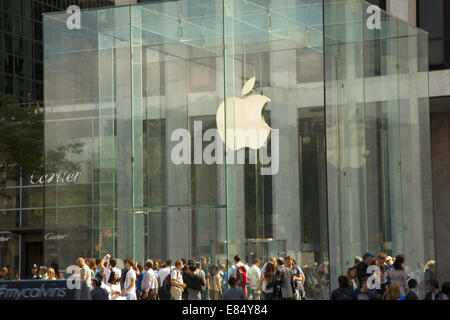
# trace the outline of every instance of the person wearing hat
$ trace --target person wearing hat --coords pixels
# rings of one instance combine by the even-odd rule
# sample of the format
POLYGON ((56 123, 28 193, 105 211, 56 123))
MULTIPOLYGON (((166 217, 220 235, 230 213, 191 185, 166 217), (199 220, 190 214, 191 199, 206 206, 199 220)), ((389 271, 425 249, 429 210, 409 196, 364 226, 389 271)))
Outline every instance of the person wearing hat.
POLYGON ((357 265, 356 270, 356 275, 360 284, 362 283, 362 279, 365 277, 367 277, 367 270, 369 266, 372 262, 374 256, 373 255, 369 253, 365 253, 363 257, 362 256, 362 261, 357 265))
POLYGON ((37 279, 38 281, 39 277, 39 272, 38 274, 39 269, 37 265, 35 264, 34 263, 31 270, 32 274, 27 278, 30 279, 37 279))
POLYGON ((102 278, 101 278, 97 276, 92 279, 92 288, 90 291, 90 295, 92 300, 108 300, 108 292, 103 288, 102 287, 102 278))

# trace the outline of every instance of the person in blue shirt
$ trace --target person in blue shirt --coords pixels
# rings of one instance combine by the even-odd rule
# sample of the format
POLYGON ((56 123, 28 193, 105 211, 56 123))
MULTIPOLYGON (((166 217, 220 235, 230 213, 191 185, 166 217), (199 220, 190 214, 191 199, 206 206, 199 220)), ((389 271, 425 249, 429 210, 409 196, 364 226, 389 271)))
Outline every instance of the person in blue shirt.
POLYGON ((375 298, 375 294, 370 290, 369 289, 367 283, 368 277, 366 276, 367 277, 363 277, 361 281, 361 288, 358 288, 354 290, 354 299, 357 300, 372 300, 375 298))
POLYGON ((223 273, 222 280, 223 285, 224 283, 223 290, 223 294, 227 289, 228 291, 228 272, 225 268, 223 273))
POLYGON ((139 271, 139 275, 137 276, 137 280, 136 293, 137 297, 141 297, 140 296, 142 292, 142 287, 141 287, 143 276, 144 276, 143 271, 143 266, 141 264, 137 264, 137 267, 139 271))

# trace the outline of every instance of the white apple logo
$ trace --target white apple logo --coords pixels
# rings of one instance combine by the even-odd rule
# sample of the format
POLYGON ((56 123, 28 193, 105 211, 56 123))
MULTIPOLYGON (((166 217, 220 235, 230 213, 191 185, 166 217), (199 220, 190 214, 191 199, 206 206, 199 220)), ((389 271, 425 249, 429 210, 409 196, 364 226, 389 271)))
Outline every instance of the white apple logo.
MULTIPOLYGON (((264 144, 270 133, 271 129, 261 114, 263 108, 271 100, 265 96, 254 94, 243 99, 236 97, 231 97, 226 99, 226 103, 222 102, 218 108, 216 117, 217 127, 221 137, 224 142, 226 136, 226 146, 232 150, 238 150, 247 147, 253 149, 260 149, 264 144), (257 139, 247 139, 252 134, 256 135, 257 139), (226 107, 226 129, 225 126, 225 103, 226 107)), ((253 90, 255 83, 255 76, 244 84, 241 95, 246 96, 253 90)))

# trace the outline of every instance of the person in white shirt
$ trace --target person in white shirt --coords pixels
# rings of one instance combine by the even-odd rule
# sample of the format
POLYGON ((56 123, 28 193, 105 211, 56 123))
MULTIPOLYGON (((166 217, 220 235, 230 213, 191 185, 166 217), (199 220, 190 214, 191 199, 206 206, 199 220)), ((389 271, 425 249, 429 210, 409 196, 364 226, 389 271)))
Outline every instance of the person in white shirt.
POLYGON ((111 275, 110 290, 111 288, 111 300, 126 300, 126 299, 122 294, 121 286, 117 272, 113 271, 111 275))
POLYGON ((181 270, 183 266, 183 264, 181 260, 177 260, 175 264, 175 268, 171 271, 171 282, 170 293, 172 296, 174 300, 182 300, 182 293, 184 289, 187 285, 183 283, 183 278, 181 272, 181 270))
POLYGON ((136 280, 135 263, 133 259, 129 258, 130 259, 126 259, 125 266, 128 271, 126 274, 126 276, 124 284, 124 289, 122 289, 122 295, 125 296, 126 300, 137 300, 136 293, 136 280))
POLYGON ((111 286, 112 280, 110 277, 112 272, 116 272, 120 282, 121 275, 121 271, 120 269, 116 267, 117 263, 117 259, 116 258, 112 258, 109 260, 108 267, 104 268, 104 273, 103 282, 107 285, 111 286))
POLYGON ((89 267, 85 264, 85 259, 81 257, 79 258, 78 258, 76 262, 78 267, 80 268, 80 280, 85 280, 88 287, 90 287, 92 286, 91 279, 91 271, 89 267))
POLYGON ((172 261, 167 259, 166 263, 166 267, 160 269, 158 275, 158 284, 159 288, 158 293, 161 300, 170 300, 170 291, 168 290, 164 286, 164 281, 166 278, 170 273, 172 269, 172 261))
POLYGON ((152 260, 148 260, 145 264, 144 266, 143 277, 141 285, 142 291, 143 292, 142 297, 143 300, 153 300, 156 298, 158 290, 158 282, 155 274, 153 268, 152 270, 153 265, 153 261, 152 260))
POLYGON ((259 267, 260 263, 260 260, 261 259, 257 258, 254 260, 254 264, 250 267, 249 272, 249 278, 250 282, 249 287, 249 299, 252 300, 260 300, 260 285, 261 271, 259 267))

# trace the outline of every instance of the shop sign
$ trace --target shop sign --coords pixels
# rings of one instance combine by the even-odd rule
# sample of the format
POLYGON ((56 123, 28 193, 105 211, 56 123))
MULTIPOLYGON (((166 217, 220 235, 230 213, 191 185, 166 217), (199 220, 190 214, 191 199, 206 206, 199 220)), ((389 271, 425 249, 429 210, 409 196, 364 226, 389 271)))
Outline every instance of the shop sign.
POLYGON ((85 281, 79 281, 82 283, 79 289, 71 289, 67 287, 66 280, 22 280, 20 281, 0 281, 0 300, 85 300, 89 299, 89 291, 85 281))
POLYGON ((60 171, 52 173, 48 173, 39 177, 40 178, 33 176, 35 175, 31 175, 30 180, 30 184, 34 185, 37 184, 42 184, 46 183, 47 184, 56 183, 60 184, 67 183, 75 183, 82 174, 82 172, 69 172, 65 170, 60 170, 60 171))
POLYGON ((171 142, 176 142, 171 151, 171 160, 174 165, 192 164, 192 157, 195 164, 235 164, 245 164, 246 160, 245 153, 245 148, 253 149, 249 154, 249 164, 256 164, 258 159, 262 165, 260 169, 260 175, 276 175, 279 170, 279 129, 272 129, 266 122, 262 114, 262 109, 271 101, 268 97, 257 94, 251 94, 255 85, 255 76, 244 84, 242 91, 243 98, 237 97, 230 97, 219 105, 216 116, 217 129, 213 128, 206 130, 203 135, 202 121, 194 121, 193 158, 191 154, 192 150, 191 143, 192 139, 190 131, 185 128, 178 128, 171 133, 171 142), (271 151, 269 156, 267 144, 269 135, 271 135, 271 151), (203 149, 204 142, 210 142, 207 146, 203 149), (227 149, 224 153, 224 144, 227 149), (227 126, 224 124, 228 120, 227 126), (227 113, 227 119, 224 118, 227 113))
POLYGON ((45 240, 60 240, 64 239, 69 236, 68 234, 64 234, 50 233, 46 233, 44 237, 45 240))

